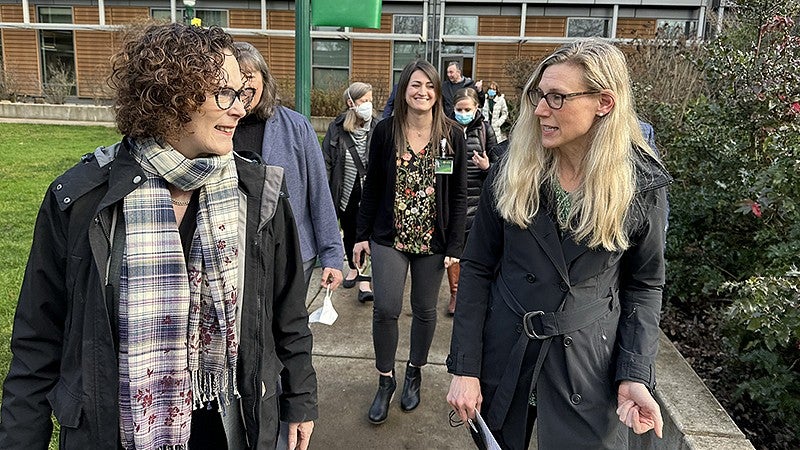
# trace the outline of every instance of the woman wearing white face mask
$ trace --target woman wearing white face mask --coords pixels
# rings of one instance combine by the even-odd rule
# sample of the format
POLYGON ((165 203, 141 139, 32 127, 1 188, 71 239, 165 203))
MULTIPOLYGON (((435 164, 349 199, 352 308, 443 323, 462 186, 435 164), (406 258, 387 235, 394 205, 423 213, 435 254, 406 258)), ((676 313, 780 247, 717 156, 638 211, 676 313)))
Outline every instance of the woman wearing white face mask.
MULTIPOLYGON (((465 227, 465 232, 469 233, 476 210, 484 180, 487 175, 490 164, 497 160, 497 156, 494 151, 497 141, 495 131, 484 118, 479 107, 478 93, 472 88, 465 88, 457 91, 454 95, 454 117, 464 131, 467 153, 467 207, 465 227)), ((452 316, 455 312, 460 265, 456 263, 447 268, 451 296, 448 306, 448 314, 452 316)))
POLYGON ((353 287, 358 281, 359 289, 358 301, 362 302, 371 301, 373 296, 370 286, 370 277, 359 275, 353 260, 352 250, 355 244, 356 222, 358 215, 363 179, 366 174, 368 159, 368 150, 373 128, 377 121, 373 119, 372 94, 372 85, 355 81, 344 91, 343 98, 348 109, 331 122, 322 144, 322 148, 325 159, 331 193, 343 233, 344 245, 349 266, 349 270, 344 279, 343 286, 347 288, 353 287))

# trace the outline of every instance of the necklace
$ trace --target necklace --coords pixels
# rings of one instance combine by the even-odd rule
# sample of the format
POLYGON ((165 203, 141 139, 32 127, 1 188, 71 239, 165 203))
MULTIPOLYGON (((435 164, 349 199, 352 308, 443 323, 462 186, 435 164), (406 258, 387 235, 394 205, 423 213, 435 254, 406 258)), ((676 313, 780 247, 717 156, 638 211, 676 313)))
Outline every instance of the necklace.
POLYGON ((173 205, 180 206, 188 206, 190 203, 191 199, 187 200, 178 200, 171 198, 170 199, 170 200, 173 205))

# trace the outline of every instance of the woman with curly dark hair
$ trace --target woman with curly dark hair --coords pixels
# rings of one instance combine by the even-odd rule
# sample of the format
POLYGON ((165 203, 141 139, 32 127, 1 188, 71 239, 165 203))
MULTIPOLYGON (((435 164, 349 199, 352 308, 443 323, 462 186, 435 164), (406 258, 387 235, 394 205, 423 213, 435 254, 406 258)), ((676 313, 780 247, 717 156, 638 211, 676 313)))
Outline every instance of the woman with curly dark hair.
POLYGON ((13 356, 3 391, 0 449, 46 448, 52 431, 51 413, 60 423, 60 448, 190 449, 197 448, 276 448, 279 414, 290 422, 290 447, 307 448, 316 413, 316 376, 311 363, 311 335, 307 323, 300 253, 293 219, 283 189, 282 171, 259 164, 256 155, 233 155, 232 134, 254 96, 236 60, 232 38, 221 29, 155 24, 130 35, 112 61, 110 84, 116 91, 117 127, 126 137, 114 146, 100 147, 51 183, 37 217, 31 252, 20 293, 11 344, 13 356), (283 394, 276 396, 276 385, 283 369, 283 394))

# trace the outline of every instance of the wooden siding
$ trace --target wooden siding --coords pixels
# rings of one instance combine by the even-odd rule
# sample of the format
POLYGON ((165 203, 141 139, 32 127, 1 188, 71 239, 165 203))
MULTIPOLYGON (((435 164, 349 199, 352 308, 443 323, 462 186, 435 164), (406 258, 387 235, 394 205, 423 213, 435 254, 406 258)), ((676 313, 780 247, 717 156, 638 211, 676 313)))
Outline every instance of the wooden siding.
POLYGON ((252 29, 261 29, 261 14, 260 10, 232 9, 228 11, 230 29, 231 28, 252 29))
POLYGON ((77 93, 78 97, 101 98, 111 98, 113 95, 106 83, 106 79, 110 73, 110 59, 120 45, 116 33, 101 31, 90 31, 76 30, 74 39, 75 43, 75 55, 77 87, 77 93))
POLYGON ((73 9, 73 24, 99 24, 99 12, 97 7, 85 7, 75 6, 73 9))
MULTIPOLYGON (((5 4, 0 6, 0 20, 6 22, 23 23, 23 10, 21 4, 15 5, 9 5, 5 4)), ((37 22, 35 6, 29 6, 29 12, 30 18, 32 22, 37 22)))
POLYGON ((519 36, 520 26, 520 17, 500 16, 480 16, 479 19, 478 30, 478 34, 482 36, 519 36))
POLYGON ((116 7, 110 8, 106 7, 106 23, 110 25, 121 25, 142 23, 150 18, 150 9, 146 7, 116 7))
POLYGON ((352 44, 352 55, 350 80, 365 82, 373 85, 374 104, 383 104, 391 91, 392 75, 391 61, 392 45, 390 41, 354 40, 352 44))
POLYGON ((555 51, 561 44, 547 44, 529 43, 521 45, 520 56, 530 58, 538 63, 542 59, 555 51))
POLYGON ((17 87, 17 92, 30 95, 41 95, 41 80, 39 68, 40 64, 36 30, 27 30, 4 29, 2 34, 3 42, 4 64, 6 71, 14 81, 17 87))
POLYGON ((269 11, 268 18, 268 28, 276 30, 295 30, 295 15, 294 11, 269 11))
POLYGON ((496 82, 502 92, 507 94, 513 93, 513 89, 510 77, 506 74, 504 66, 506 62, 519 56, 519 44, 485 43, 478 43, 476 51, 476 69, 474 78, 477 80, 483 80, 484 89, 488 88, 488 83, 492 81, 496 82))
MULTIPOLYGON (((266 52, 262 51, 268 65, 279 85, 281 91, 287 96, 293 97, 295 84, 295 38, 279 37, 272 36, 269 40, 269 46, 266 52)), ((293 11, 269 11, 268 20, 268 28, 278 30, 294 30, 295 16, 293 11)))
POLYGON ((656 33, 656 19, 627 18, 619 18, 617 23, 616 38, 654 38, 656 33))
POLYGON ((566 23, 567 21, 565 17, 534 17, 528 16, 526 19, 525 35, 529 37, 566 37, 566 23))

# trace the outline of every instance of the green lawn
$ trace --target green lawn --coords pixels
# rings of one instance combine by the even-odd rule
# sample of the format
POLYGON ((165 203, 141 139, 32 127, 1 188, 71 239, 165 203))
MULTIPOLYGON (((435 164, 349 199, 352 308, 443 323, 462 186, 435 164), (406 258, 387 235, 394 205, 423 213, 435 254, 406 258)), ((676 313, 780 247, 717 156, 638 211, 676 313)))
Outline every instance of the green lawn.
POLYGON ((112 144, 121 138, 115 129, 96 126, 91 127, 0 123, 0 381, 5 379, 11 356, 9 346, 13 318, 20 286, 29 251, 36 214, 48 185, 59 175, 78 161, 81 155, 91 152, 98 146, 112 144))

